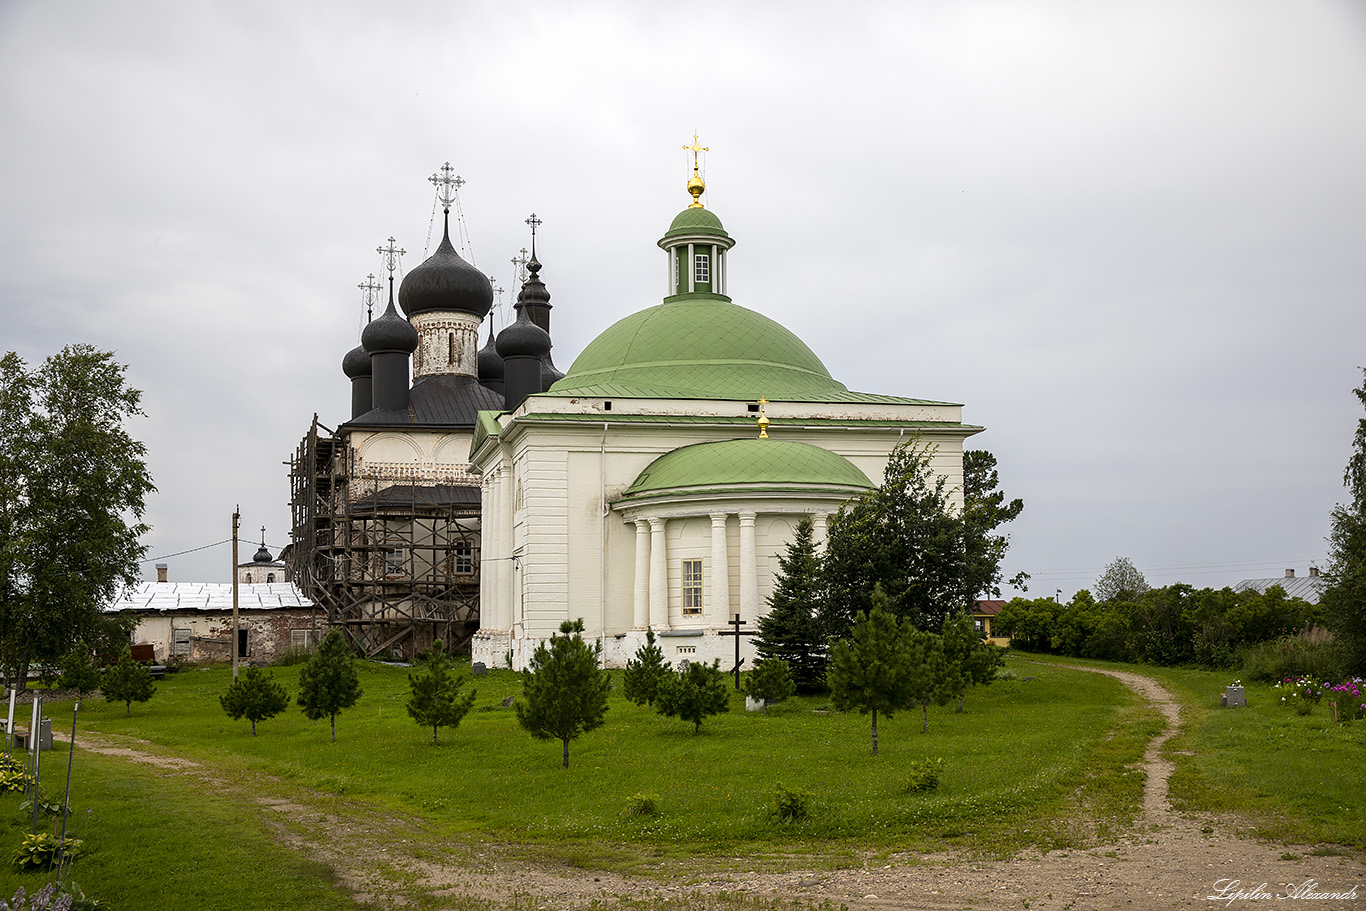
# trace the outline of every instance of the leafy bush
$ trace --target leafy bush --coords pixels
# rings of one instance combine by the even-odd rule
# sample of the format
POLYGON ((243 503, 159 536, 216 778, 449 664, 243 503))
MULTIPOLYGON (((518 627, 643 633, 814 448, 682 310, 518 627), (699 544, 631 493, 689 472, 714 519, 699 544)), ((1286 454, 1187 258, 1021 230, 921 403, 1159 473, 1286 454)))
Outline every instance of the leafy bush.
POLYGON ((625 815, 630 816, 657 816, 659 796, 653 794, 637 793, 627 799, 625 815))
POLYGON ((23 792, 27 790, 31 782, 26 765, 16 757, 0 755, 0 792, 23 792))
POLYGON ((149 672, 145 666, 133 660, 130 649, 125 647, 116 664, 108 668, 104 672, 100 686, 100 690, 108 702, 124 701, 126 708, 126 715, 131 715, 131 705, 132 701, 145 702, 151 698, 156 689, 149 672))
POLYGON ((1235 664, 1239 666, 1242 678, 1268 683, 1275 683, 1292 677, 1311 676, 1322 679, 1339 679, 1344 676, 1344 663, 1342 649, 1333 634, 1319 627, 1309 627, 1291 635, 1268 641, 1242 647, 1235 653, 1235 664))
POLYGON ((784 823, 801 821, 809 817, 810 805, 812 797, 810 792, 797 788, 789 788, 780 782, 775 785, 774 796, 774 805, 770 815, 779 822, 784 823))
POLYGON ((82 852, 83 841, 68 836, 64 841, 56 836, 45 832, 25 835, 21 845, 12 856, 14 867, 21 872, 47 870, 56 865, 59 853, 63 854, 66 861, 74 861, 82 852))
MULTIPOLYGON (((62 804, 59 802, 53 802, 48 800, 40 794, 37 795, 38 809, 43 815, 54 816, 59 815, 62 811, 62 804)), ((34 797, 21 803, 20 808, 21 812, 27 813, 32 811, 34 803, 34 797)))
POLYGON ((719 658, 711 664, 697 662, 689 663, 675 674, 664 677, 656 697, 656 710, 662 714, 694 723, 694 734, 699 733, 703 720, 708 716, 729 711, 729 693, 726 676, 719 669, 719 658))
POLYGON ((942 758, 919 760, 911 764, 908 771, 906 790, 911 793, 922 793, 932 791, 938 788, 944 765, 942 758))

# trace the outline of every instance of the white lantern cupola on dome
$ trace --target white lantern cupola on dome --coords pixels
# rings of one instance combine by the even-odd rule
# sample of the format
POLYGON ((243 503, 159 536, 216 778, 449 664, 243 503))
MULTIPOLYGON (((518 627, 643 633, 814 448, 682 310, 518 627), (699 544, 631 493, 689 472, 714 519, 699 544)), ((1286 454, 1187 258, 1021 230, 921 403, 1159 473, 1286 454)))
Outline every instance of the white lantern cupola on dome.
POLYGON ((698 153, 708 151, 710 147, 700 147, 695 133, 693 144, 682 148, 693 153, 693 175, 686 185, 693 202, 675 217, 664 237, 657 243, 668 255, 668 287, 666 300, 682 296, 726 298, 726 253, 736 243, 725 230, 719 218, 703 206, 699 198, 705 190, 705 183, 700 174, 698 153))

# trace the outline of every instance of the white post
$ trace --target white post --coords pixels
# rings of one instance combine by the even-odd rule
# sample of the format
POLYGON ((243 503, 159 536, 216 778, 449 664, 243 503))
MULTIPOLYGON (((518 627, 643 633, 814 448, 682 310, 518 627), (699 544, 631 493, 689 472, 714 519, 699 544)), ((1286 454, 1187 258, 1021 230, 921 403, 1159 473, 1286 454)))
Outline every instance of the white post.
POLYGON ((32 694, 32 718, 29 731, 29 751, 34 754, 36 760, 38 750, 39 732, 39 726, 41 715, 40 711, 41 697, 35 690, 32 694))

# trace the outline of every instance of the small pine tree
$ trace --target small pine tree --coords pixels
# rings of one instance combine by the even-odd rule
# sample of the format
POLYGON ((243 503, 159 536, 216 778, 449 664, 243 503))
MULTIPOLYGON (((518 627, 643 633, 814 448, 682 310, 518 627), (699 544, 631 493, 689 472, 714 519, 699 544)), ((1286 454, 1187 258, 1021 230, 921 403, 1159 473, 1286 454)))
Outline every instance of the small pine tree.
POLYGON ((533 654, 530 667, 522 671, 524 701, 515 704, 519 724, 537 739, 558 739, 563 743, 562 768, 569 768, 569 742, 583 733, 603 725, 611 683, 609 674, 599 667, 600 643, 591 647, 582 640, 583 621, 562 622, 559 634, 539 645, 533 654))
POLYGON ((956 712, 962 712, 964 690, 974 685, 986 685, 994 680, 997 669, 1004 664, 1003 650, 980 638, 966 613, 959 613, 946 619, 943 627, 942 638, 945 662, 944 686, 949 695, 957 698, 956 712))
POLYGON ((255 667, 247 667, 220 698, 220 703, 229 717, 235 720, 246 717, 251 723, 252 736, 256 736, 257 721, 273 717, 285 709, 290 702, 284 686, 274 681, 272 674, 255 667))
POLYGON ((696 662, 690 663, 665 679, 656 698, 656 709, 662 714, 694 723, 694 734, 699 733, 704 717, 730 711, 730 687, 726 675, 720 671, 718 658, 711 664, 696 662))
POLYGON ((743 686, 745 695, 751 699, 764 702, 764 712, 767 713, 769 704, 780 702, 795 694, 795 684, 787 662, 777 657, 759 660, 752 671, 746 676, 743 686))
POLYGON ((146 667, 132 659, 131 650, 125 646, 117 663, 104 671, 99 688, 107 701, 124 701, 126 706, 126 715, 131 716, 131 705, 133 701, 144 702, 149 700, 155 692, 156 688, 146 667))
POLYGON ((334 627, 325 637, 300 673, 300 690, 297 701, 307 718, 315 721, 325 717, 330 718, 332 743, 336 743, 335 720, 339 712, 355 705, 362 693, 357 673, 354 667, 351 650, 340 630, 334 627))
POLYGON ((760 659, 780 659, 788 663, 797 692, 808 693, 816 692, 823 688, 827 656, 826 647, 816 619, 821 595, 820 561, 813 540, 814 527, 810 516, 804 516, 797 525, 785 556, 779 556, 779 569, 769 601, 770 609, 759 621, 755 647, 760 659))
POLYGON ((638 648, 634 659, 627 662, 623 680, 623 692, 626 698, 638 705, 653 705, 658 696, 658 692, 662 682, 671 674, 671 669, 661 650, 656 644, 656 637, 652 629, 647 627, 646 642, 638 648))
POLYGON ((862 714, 872 714, 872 755, 878 754, 878 716, 880 712, 890 719, 895 712, 914 704, 918 696, 915 675, 919 662, 915 653, 914 626, 909 619, 900 619, 883 609, 885 598, 878 585, 874 590, 874 608, 868 615, 858 612, 848 638, 841 640, 832 648, 828 674, 833 706, 840 711, 856 709, 862 714))
POLYGON ((411 693, 407 703, 407 711, 417 724, 431 727, 433 744, 437 743, 438 727, 443 726, 457 727, 473 705, 477 691, 473 690, 461 697, 460 692, 463 682, 452 673, 452 664, 441 640, 436 638, 425 660, 425 673, 418 675, 408 674, 411 693))
POLYGON ((101 673, 94 663, 90 649, 81 641, 62 659, 62 674, 58 682, 59 687, 76 691, 79 699, 100 689, 101 673))

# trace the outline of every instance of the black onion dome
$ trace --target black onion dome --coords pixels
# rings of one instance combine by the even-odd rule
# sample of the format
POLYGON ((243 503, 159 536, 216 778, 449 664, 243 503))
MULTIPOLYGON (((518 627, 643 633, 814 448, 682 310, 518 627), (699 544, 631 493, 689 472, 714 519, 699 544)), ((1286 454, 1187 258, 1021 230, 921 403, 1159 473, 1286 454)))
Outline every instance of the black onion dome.
POLYGON ((505 359, 510 357, 523 356, 542 358, 549 354, 552 342, 549 333, 531 321, 526 310, 522 310, 517 320, 498 333, 495 345, 497 355, 505 359))
POLYGON ((493 301, 492 286, 487 276, 463 259, 452 246, 447 227, 440 245, 428 259, 408 273, 402 281, 399 292, 399 302, 404 312, 410 317, 422 312, 445 311, 459 311, 473 314, 481 318, 489 312, 493 301))
POLYGON ((272 555, 263 543, 254 556, 253 560, 257 563, 267 563, 272 562, 272 555))
POLYGON ((358 345, 347 353, 342 360, 342 371, 350 379, 372 376, 372 368, 370 356, 365 350, 363 346, 358 345))
POLYGON ((362 332, 361 340, 364 350, 370 354, 395 351, 410 354, 418 348, 419 336, 415 328, 405 319, 398 315, 391 296, 388 306, 382 315, 369 323, 362 332))
POLYGON ((489 338, 477 353, 477 373, 479 382, 502 380, 505 375, 505 365, 503 360, 496 350, 494 335, 490 326, 489 338))
POLYGON ((531 260, 527 264, 527 270, 530 274, 519 291, 517 305, 520 308, 530 305, 550 309, 550 295, 544 283, 538 276, 543 265, 537 260, 533 251, 531 260))

